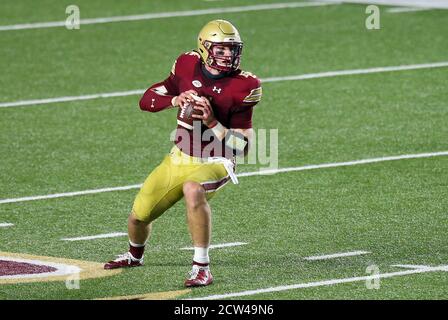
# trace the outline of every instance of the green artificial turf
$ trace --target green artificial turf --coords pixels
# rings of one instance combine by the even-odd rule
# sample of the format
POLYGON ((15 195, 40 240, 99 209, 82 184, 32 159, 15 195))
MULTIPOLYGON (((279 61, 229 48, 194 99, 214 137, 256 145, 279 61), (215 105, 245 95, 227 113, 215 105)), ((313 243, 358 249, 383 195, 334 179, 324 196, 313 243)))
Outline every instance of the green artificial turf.
MULTIPOLYGON (((448 157, 442 156, 257 176, 241 177, 239 185, 227 185, 211 202, 213 213, 213 243, 244 242, 248 245, 210 250, 215 283, 180 297, 188 298, 368 275, 365 268, 375 264, 382 273, 405 270, 391 265, 408 264, 436 266, 448 264, 448 197, 448 157), (357 250, 370 251, 366 255, 308 262, 304 257, 357 250)), ((366 31, 364 5, 343 5, 221 14, 90 25, 71 31, 64 28, 0 31, 0 103, 25 100, 143 89, 167 76, 173 62, 179 54, 195 48, 197 31, 209 20, 219 18, 229 19, 239 28, 245 42, 243 67, 263 78, 341 70, 447 61, 447 11, 437 10, 391 15, 382 9, 381 30, 366 31)), ((254 128, 278 130, 279 168, 448 150, 448 67, 306 80, 263 83, 263 101, 254 109, 254 128)), ((170 133, 175 127, 175 110, 152 114, 141 112, 138 106, 139 95, 8 108, 0 108, 0 200, 14 198, 140 184, 171 148, 170 133)), ((126 237, 72 242, 59 240, 63 238, 126 231, 126 220, 137 189, 71 197, 0 204, 0 222, 14 223, 14 227, 0 228, 0 251, 104 262, 127 249, 126 237)), ((63 282, 0 285, 0 299, 88 299, 180 290, 191 262, 191 252, 179 249, 191 245, 186 223, 184 203, 180 201, 156 222, 146 254, 144 267, 127 270, 116 276, 81 281, 80 290, 68 290, 63 282)), ((381 279, 380 289, 367 289, 365 281, 244 296, 243 299, 448 299, 447 272, 433 272, 381 279)), ((207 2, 173 1, 125 1, 78 1, 82 17, 88 18, 247 5, 244 1, 207 2)), ((64 20, 67 1, 43 1, 46 5, 37 6, 33 1, 3 1, 0 25, 64 20)), ((239 172, 253 172, 264 166, 259 163, 238 166, 239 172)), ((272 2, 251 0, 250 4, 272 2)))

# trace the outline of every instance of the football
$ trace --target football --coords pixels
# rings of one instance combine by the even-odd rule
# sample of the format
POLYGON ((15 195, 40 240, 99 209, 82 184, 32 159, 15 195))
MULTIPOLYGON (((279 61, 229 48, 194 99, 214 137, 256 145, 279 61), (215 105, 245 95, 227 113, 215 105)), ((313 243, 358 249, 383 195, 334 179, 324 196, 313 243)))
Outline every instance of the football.
POLYGON ((201 120, 193 117, 192 116, 193 114, 200 115, 202 115, 202 111, 193 108, 195 106, 197 101, 201 101, 201 98, 193 95, 194 100, 189 103, 186 103, 183 107, 179 107, 178 109, 177 118, 177 124, 189 130, 193 130, 193 121, 199 121, 201 120))

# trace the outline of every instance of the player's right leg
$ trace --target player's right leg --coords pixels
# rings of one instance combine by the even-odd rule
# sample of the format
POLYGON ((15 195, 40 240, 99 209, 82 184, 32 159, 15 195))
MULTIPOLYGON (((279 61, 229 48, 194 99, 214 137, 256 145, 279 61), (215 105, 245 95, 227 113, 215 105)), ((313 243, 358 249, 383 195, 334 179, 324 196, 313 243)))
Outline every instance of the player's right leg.
POLYGON ((150 235, 151 229, 152 224, 147 222, 138 220, 134 212, 132 211, 128 218, 128 226, 129 246, 129 250, 125 253, 117 256, 117 258, 108 262, 104 266, 105 269, 113 269, 127 267, 134 267, 143 265, 143 261, 144 249, 147 241, 150 235))
POLYGON ((110 269, 140 266, 143 264, 143 259, 144 249, 147 241, 150 236, 152 222, 183 197, 182 188, 182 184, 175 179, 176 173, 176 167, 171 165, 171 159, 168 155, 161 164, 156 168, 152 172, 145 181, 135 199, 132 211, 128 218, 129 251, 124 254, 120 255, 115 259, 105 264, 104 269, 110 269))

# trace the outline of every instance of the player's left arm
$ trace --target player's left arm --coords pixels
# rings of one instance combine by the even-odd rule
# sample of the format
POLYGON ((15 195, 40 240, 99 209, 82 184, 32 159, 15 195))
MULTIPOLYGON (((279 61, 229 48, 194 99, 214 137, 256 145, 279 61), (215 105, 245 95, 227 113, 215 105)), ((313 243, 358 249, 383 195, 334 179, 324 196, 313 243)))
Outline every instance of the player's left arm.
POLYGON ((232 149, 233 149, 236 155, 247 155, 248 152, 252 144, 254 133, 252 126, 253 107, 260 101, 262 92, 260 82, 256 79, 255 85, 251 87, 242 94, 240 94, 230 120, 230 128, 227 128, 218 121, 215 117, 210 103, 207 99, 203 99, 204 103, 198 106, 195 106, 195 108, 202 111, 202 115, 192 115, 196 118, 201 119, 206 126, 211 129, 216 137, 221 141, 225 139, 225 144, 232 149))
POLYGON ((207 127, 212 130, 213 134, 221 141, 225 141, 226 146, 234 150, 234 155, 247 155, 247 154, 252 143, 254 132, 252 127, 248 128, 227 128, 218 121, 213 114, 213 110, 208 101, 204 99, 204 104, 195 106, 194 108, 202 111, 202 115, 193 114, 192 117, 202 120, 207 127))

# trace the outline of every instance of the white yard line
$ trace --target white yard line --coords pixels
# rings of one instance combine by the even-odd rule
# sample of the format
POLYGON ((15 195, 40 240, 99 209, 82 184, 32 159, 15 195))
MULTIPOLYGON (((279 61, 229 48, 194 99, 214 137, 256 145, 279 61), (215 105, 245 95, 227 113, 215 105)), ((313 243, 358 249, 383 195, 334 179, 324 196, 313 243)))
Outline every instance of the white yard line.
POLYGON ((87 236, 71 238, 64 238, 60 240, 67 241, 82 241, 89 240, 106 238, 110 238, 126 236, 129 235, 126 233, 118 232, 116 233, 111 233, 95 235, 91 236, 87 236))
POLYGON ((306 257, 303 259, 311 261, 318 260, 324 260, 337 258, 344 257, 348 257, 360 255, 368 254, 371 252, 365 251, 352 251, 354 252, 349 252, 330 254, 326 255, 314 256, 306 257))
MULTIPOLYGON (((240 246, 248 244, 249 243, 241 242, 234 242, 232 243, 226 243, 220 244, 212 245, 211 244, 209 248, 212 249, 222 248, 229 247, 240 246)), ((194 250, 194 248, 192 247, 184 247, 179 250, 194 250)))
POLYGON ((79 191, 63 193, 51 194, 50 195, 34 196, 18 198, 0 200, 0 204, 5 203, 21 202, 38 200, 55 198, 66 197, 70 197, 82 195, 102 193, 105 192, 119 191, 135 189, 140 188, 141 184, 132 185, 117 187, 104 188, 79 191))
POLYGON ((407 159, 426 158, 430 157, 443 156, 448 156, 448 151, 444 151, 442 152, 426 153, 395 156, 375 158, 359 160, 344 162, 331 163, 327 163, 315 165, 309 165, 298 167, 294 167, 274 169, 270 169, 258 171, 253 172, 241 173, 236 176, 240 177, 244 177, 258 175, 267 175, 288 172, 310 170, 316 169, 337 167, 350 166, 356 165, 398 160, 407 159))
MULTIPOLYGON (((314 165, 308 165, 304 166, 274 169, 249 172, 237 174, 237 177, 244 177, 262 175, 267 175, 279 173, 327 168, 339 167, 375 163, 407 159, 428 158, 442 156, 448 156, 448 151, 441 151, 443 152, 438 152, 415 154, 411 154, 395 156, 383 157, 366 159, 344 162, 327 163, 314 165)), ((141 184, 105 188, 63 193, 26 197, 5 199, 0 200, 0 204, 13 203, 46 199, 77 196, 82 195, 102 193, 107 192, 127 190, 140 188, 141 184)))
POLYGON ((430 268, 430 266, 424 265, 416 265, 402 264, 398 264, 396 265, 392 265, 392 267, 396 267, 408 269, 421 269, 430 268))
POLYGON ((444 0, 350 0, 344 1, 336 0, 326 0, 331 2, 340 3, 349 3, 356 4, 375 5, 393 6, 414 7, 422 7, 427 8, 444 9, 448 9, 448 1, 444 0))
POLYGON ((343 70, 317 73, 309 74, 297 75, 278 77, 273 77, 261 79, 262 82, 275 82, 282 81, 303 80, 319 78, 335 77, 340 76, 356 75, 378 73, 389 72, 404 71, 409 70, 428 69, 435 68, 448 67, 448 60, 443 62, 431 63, 420 64, 406 65, 383 67, 379 67, 363 69, 343 70))
POLYGON ((125 96, 134 95, 141 95, 146 91, 143 89, 139 90, 134 90, 117 92, 93 94, 76 96, 69 96, 52 98, 42 99, 27 100, 12 102, 4 103, 0 103, 0 107, 14 107, 30 105, 48 104, 50 103, 65 102, 85 100, 89 100, 101 98, 121 97, 125 96))
POLYGON ((285 291, 295 289, 307 288, 325 286, 363 281, 402 276, 416 274, 441 271, 448 272, 448 265, 445 265, 437 267, 432 267, 395 272, 386 273, 373 275, 348 278, 335 279, 313 282, 281 286, 252 290, 223 294, 205 296, 191 299, 192 300, 206 300, 223 299, 246 296, 251 296, 259 294, 277 292, 285 291))
MULTIPOLYGON (((344 70, 295 75, 276 77, 272 77, 261 79, 262 83, 278 82, 283 81, 294 81, 343 76, 390 72, 425 69, 448 67, 448 61, 431 63, 407 65, 380 67, 361 69, 344 70)), ((136 90, 124 91, 76 96, 68 96, 62 97, 27 100, 0 103, 0 108, 17 107, 37 105, 84 100, 88 100, 102 98, 120 97, 134 95, 140 95, 144 93, 146 89, 138 89, 136 90)))
POLYGON ((408 7, 410 8, 403 7, 405 8, 399 7, 397 8, 391 8, 386 11, 389 13, 405 13, 410 12, 423 11, 434 10, 431 8, 416 8, 408 7))
MULTIPOLYGON (((286 9, 323 6, 338 4, 337 0, 336 2, 299 2, 279 3, 263 4, 246 6, 213 8, 205 9, 181 11, 151 13, 136 15, 118 16, 84 19, 80 18, 80 23, 81 27, 85 25, 109 23, 147 20, 167 18, 197 16, 215 14, 235 13, 244 12, 281 9, 286 9)), ((57 21, 8 25, 0 26, 0 31, 5 31, 31 29, 36 29, 56 27, 65 27, 67 21, 57 21)))
POLYGON ((0 227, 10 227, 15 225, 11 223, 0 223, 0 227))

